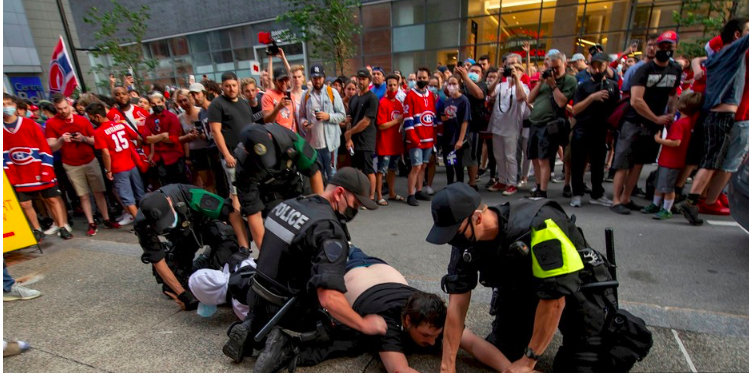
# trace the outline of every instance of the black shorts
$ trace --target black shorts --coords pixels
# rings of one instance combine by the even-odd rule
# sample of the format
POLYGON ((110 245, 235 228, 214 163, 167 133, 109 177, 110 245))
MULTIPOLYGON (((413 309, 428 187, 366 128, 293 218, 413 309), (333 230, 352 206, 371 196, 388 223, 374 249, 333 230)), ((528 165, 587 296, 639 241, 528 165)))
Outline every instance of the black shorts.
POLYGON ((615 155, 612 167, 618 170, 627 170, 631 169, 636 165, 640 165, 652 163, 656 160, 660 146, 655 140, 654 136, 657 132, 656 127, 647 126, 626 121, 621 125, 619 136, 615 148, 615 155))
POLYGON ((706 116, 703 126, 704 133, 703 150, 703 156, 700 162, 700 168, 715 170, 720 169, 726 156, 731 140, 731 132, 735 119, 735 113, 727 112, 709 112, 706 116))
POLYGON ((706 113, 694 114, 699 115, 693 127, 690 139, 686 156, 686 165, 699 165, 703 157, 704 151, 704 134, 703 125, 706 117, 706 113))
POLYGON ((272 191, 265 188, 261 189, 257 182, 246 182, 238 180, 238 196, 241 207, 241 215, 248 216, 261 212, 264 219, 268 212, 282 201, 300 196, 304 192, 302 183, 300 177, 295 177, 289 181, 281 188, 275 187, 271 187, 272 191))
POLYGON ((374 151, 366 151, 356 150, 352 158, 352 167, 360 170, 366 175, 374 174, 375 172, 373 163, 373 159, 374 151))
POLYGON ((210 156, 208 147, 201 149, 190 149, 190 160, 192 164, 192 169, 195 171, 203 171, 210 170, 210 156))
POLYGON ((557 152, 560 142, 559 144, 558 136, 552 135, 548 133, 548 125, 544 124, 545 125, 531 125, 528 142, 527 155, 528 159, 547 159, 554 158, 557 152))
POLYGON ((33 199, 37 196, 40 196, 42 198, 47 199, 61 196, 61 192, 58 186, 57 185, 44 189, 36 191, 26 192, 22 192, 15 189, 19 202, 24 202, 29 201, 33 199))

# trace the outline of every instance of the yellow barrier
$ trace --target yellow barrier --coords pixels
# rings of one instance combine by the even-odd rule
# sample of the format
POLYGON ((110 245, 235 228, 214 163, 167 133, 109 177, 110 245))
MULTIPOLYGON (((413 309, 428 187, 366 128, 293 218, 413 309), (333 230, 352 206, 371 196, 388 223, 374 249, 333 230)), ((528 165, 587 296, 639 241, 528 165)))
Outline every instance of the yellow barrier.
POLYGON ((37 244, 19 201, 4 172, 3 173, 3 253, 32 246, 37 244))

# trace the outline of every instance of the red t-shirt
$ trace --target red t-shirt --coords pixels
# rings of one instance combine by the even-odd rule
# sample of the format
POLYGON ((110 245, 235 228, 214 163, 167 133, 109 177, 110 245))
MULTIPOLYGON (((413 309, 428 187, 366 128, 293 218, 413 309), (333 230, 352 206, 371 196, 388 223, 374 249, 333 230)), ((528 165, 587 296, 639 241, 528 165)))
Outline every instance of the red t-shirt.
POLYGON ((165 110, 160 114, 152 114, 147 118, 143 135, 146 137, 162 133, 167 132, 172 143, 168 143, 160 141, 154 144, 154 151, 153 162, 163 161, 165 165, 170 165, 176 163, 183 155, 183 149, 182 145, 179 141, 179 136, 183 135, 183 131, 177 116, 169 111, 165 110))
MULTIPOLYGON (((146 110, 138 106, 131 105, 129 111, 122 111, 128 118, 136 127, 138 131, 142 133, 145 129, 145 122, 149 114, 146 110)), ((122 121, 126 123, 128 122, 121 116, 121 112, 118 108, 112 107, 107 114, 107 118, 111 121, 116 122, 122 121)))
MULTIPOLYGON (((400 125, 396 124, 385 130, 377 129, 376 146, 377 155, 384 156, 388 156, 399 155, 403 153, 403 138, 400 129, 400 125)), ((376 123, 379 125, 394 120, 399 117, 404 117, 404 112, 403 107, 400 101, 396 99, 390 99, 386 96, 380 100, 378 110, 376 123)))
POLYGON ((680 169, 685 167, 686 156, 692 129, 692 121, 690 117, 684 116, 668 127, 667 139, 672 140, 681 140, 680 146, 672 147, 662 146, 658 161, 659 166, 674 169, 680 169))
MULTIPOLYGON (((749 120, 749 74, 745 74, 745 82, 744 86, 743 95, 735 116, 735 121, 744 121, 749 120)), ((749 52, 747 52, 746 57, 746 63, 749 64, 749 52)))
POLYGON ((131 141, 138 139, 136 134, 126 123, 117 123, 109 121, 97 128, 94 135, 96 149, 108 149, 110 154, 111 162, 110 171, 114 174, 130 170, 136 166, 132 157, 131 141))
MULTIPOLYGON (((59 139, 65 132, 72 134, 79 132, 84 136, 89 137, 94 136, 94 130, 92 124, 84 117, 75 114, 71 114, 71 118, 66 120, 56 116, 49 119, 46 123, 45 136, 48 138, 59 139)), ((64 142, 61 149, 62 162, 67 165, 74 166, 78 166, 90 163, 95 158, 94 147, 84 142, 78 142, 73 141, 69 142, 64 142)))

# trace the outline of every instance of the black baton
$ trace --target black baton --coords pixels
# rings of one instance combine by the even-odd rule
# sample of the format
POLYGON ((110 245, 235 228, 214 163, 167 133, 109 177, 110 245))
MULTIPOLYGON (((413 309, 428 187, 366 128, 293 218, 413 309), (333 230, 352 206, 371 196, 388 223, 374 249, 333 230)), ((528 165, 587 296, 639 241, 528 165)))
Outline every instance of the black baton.
MULTIPOLYGON (((610 269, 610 273, 614 281, 617 281, 617 269, 615 252, 614 235, 613 228, 607 227, 605 230, 605 235, 606 255, 608 260, 611 265, 610 269)), ((615 286, 614 291, 614 295, 618 302, 618 290, 615 286)))
POLYGON ((263 340, 272 329, 275 325, 276 326, 281 319, 289 309, 293 306, 297 299, 296 297, 292 297, 292 298, 288 300, 270 320, 258 333, 254 339, 257 343, 263 340))

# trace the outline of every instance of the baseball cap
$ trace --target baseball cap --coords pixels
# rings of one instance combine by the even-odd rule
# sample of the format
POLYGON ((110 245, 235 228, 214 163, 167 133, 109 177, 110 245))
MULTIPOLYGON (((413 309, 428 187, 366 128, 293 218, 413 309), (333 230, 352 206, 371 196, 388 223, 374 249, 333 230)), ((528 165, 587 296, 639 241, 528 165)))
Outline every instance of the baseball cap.
POLYGON ((610 62, 610 60, 609 56, 604 53, 596 53, 596 54, 592 56, 591 62, 596 62, 594 61, 603 62, 610 62))
POLYGON ((267 168, 270 168, 276 165, 277 160, 275 148, 273 140, 266 129, 260 124, 251 124, 240 132, 240 141, 243 145, 249 154, 254 154, 258 157, 247 158, 255 160, 259 158, 263 166, 267 168))
POLYGON ((192 92, 201 92, 205 91, 205 87, 200 83, 194 83, 189 86, 189 91, 192 92))
POLYGON ((657 40, 657 44, 664 43, 666 43, 677 44, 679 39, 678 34, 674 31, 670 30, 663 33, 659 36, 657 40))
POLYGON ((325 75, 324 69, 322 65, 316 64, 311 66, 310 71, 310 77, 314 78, 315 77, 324 77, 325 75))
POLYGON ((378 66, 376 66, 372 68, 373 73, 374 71, 378 71, 384 75, 386 74, 383 68, 378 66))
POLYGON ((278 67, 273 69, 273 79, 275 80, 279 80, 284 79, 289 77, 287 71, 285 67, 278 67))
POLYGON ((378 205, 368 197, 371 185, 368 178, 360 171, 351 167, 340 168, 328 183, 339 186, 353 193, 362 205, 368 209, 371 210, 377 209, 378 205))
POLYGON ((357 71, 356 76, 358 78, 371 78, 371 74, 370 74, 368 69, 364 68, 362 68, 357 71))
POLYGON ((455 237, 462 222, 466 219, 479 207, 481 200, 479 193, 465 183, 455 183, 449 185, 434 196, 431 203, 431 208, 434 224, 425 241, 439 245, 446 244, 455 237))
POLYGON ((575 62, 581 60, 585 60, 585 58, 583 54, 581 53, 575 53, 570 60, 570 62, 575 62))
POLYGON ((465 60, 464 63, 470 63, 471 65, 475 65, 476 63, 475 59, 469 58, 465 60))
POLYGON ((226 72, 222 74, 221 78, 221 82, 223 82, 227 80, 239 80, 234 72, 226 72))
POLYGON ((144 196, 140 203, 141 211, 157 233, 163 233, 174 224, 175 218, 174 214, 165 194, 159 191, 154 191, 144 196))
POLYGON ((545 53, 547 54, 545 55, 550 56, 554 54, 558 54, 561 52, 557 49, 551 49, 545 53))
POLYGON ((437 68, 439 69, 438 70, 442 73, 443 73, 449 69, 445 66, 441 66, 437 68))

